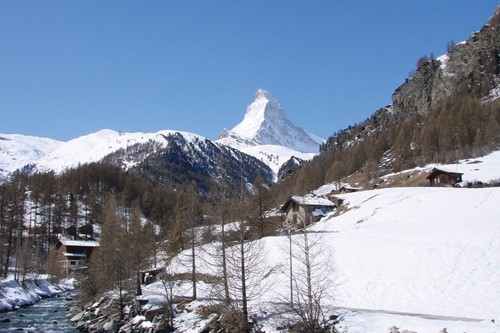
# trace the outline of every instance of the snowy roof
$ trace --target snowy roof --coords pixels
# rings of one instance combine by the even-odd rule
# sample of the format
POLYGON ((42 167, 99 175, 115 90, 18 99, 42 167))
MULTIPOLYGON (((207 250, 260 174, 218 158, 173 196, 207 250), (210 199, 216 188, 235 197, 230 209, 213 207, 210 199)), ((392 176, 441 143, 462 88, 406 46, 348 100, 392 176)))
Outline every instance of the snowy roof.
POLYGON ((68 257, 83 257, 83 258, 87 256, 84 254, 79 254, 71 253, 63 252, 63 256, 68 257))
POLYGON ((95 241, 85 241, 73 240, 61 239, 59 240, 63 245, 67 246, 86 247, 100 247, 99 242, 95 241))
POLYGON ((335 207, 335 204, 329 200, 325 198, 320 197, 304 196, 300 196, 294 195, 289 198, 285 203, 282 208, 283 209, 287 206, 290 201, 294 201, 300 205, 311 206, 320 206, 335 207))

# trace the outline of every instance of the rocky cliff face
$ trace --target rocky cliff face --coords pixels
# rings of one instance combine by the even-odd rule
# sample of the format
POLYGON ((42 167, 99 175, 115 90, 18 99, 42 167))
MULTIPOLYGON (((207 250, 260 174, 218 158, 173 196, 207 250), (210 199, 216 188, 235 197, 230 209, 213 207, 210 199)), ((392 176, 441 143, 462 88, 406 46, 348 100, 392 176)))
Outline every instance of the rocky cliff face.
POLYGON ((442 101, 451 96, 468 96, 485 101, 493 100, 500 97, 500 6, 483 28, 474 34, 466 41, 458 44, 446 54, 434 59, 420 58, 416 72, 396 89, 392 96, 393 104, 380 109, 362 123, 352 126, 333 134, 321 147, 321 151, 337 151, 342 150, 376 135, 377 131, 387 130, 388 126, 395 125, 402 121, 418 114, 425 115, 442 101))
POLYGON ((425 114, 445 98, 453 94, 463 94, 487 100, 497 98, 500 82, 499 76, 500 72, 500 6, 495 13, 481 30, 473 34, 466 42, 460 43, 452 50, 439 58, 426 61, 419 61, 419 65, 414 76, 410 78, 395 91, 392 97, 394 113, 404 118, 415 113, 425 114))
POLYGON ((303 166, 303 165, 307 162, 303 160, 294 156, 292 156, 289 160, 282 165, 279 170, 277 176, 278 181, 282 181, 291 176, 295 171, 303 166))

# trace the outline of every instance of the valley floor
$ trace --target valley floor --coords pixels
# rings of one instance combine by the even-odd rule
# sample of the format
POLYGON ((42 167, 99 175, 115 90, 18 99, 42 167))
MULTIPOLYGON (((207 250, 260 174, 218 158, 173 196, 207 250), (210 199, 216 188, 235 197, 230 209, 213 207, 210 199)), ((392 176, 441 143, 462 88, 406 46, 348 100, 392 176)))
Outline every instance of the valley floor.
MULTIPOLYGON (((318 240, 324 249, 313 258, 329 267, 331 282, 329 292, 333 296, 325 305, 327 312, 341 315, 344 319, 340 325, 341 331, 352 333, 371 332, 388 332, 390 327, 419 332, 438 332, 444 328, 450 333, 474 332, 481 333, 500 332, 500 204, 500 188, 469 189, 465 188, 427 188, 391 188, 340 195, 345 205, 343 212, 328 216, 309 228, 311 239, 318 240)), ((265 250, 262 260, 271 272, 259 283, 269 287, 251 302, 251 309, 266 332, 281 332, 277 329, 289 317, 279 310, 278 300, 289 293, 288 236, 267 237, 258 241, 265 250)), ((192 309, 180 313, 175 322, 180 332, 196 332, 211 319, 196 315, 196 307, 209 304, 216 294, 212 285, 198 282, 198 294, 203 300, 191 303, 192 309)), ((7 279, 2 284, 2 303, 20 306, 17 302, 23 297, 35 301, 32 295, 19 296, 24 288, 7 279)), ((198 271, 210 275, 214 274, 212 253, 216 244, 212 243, 198 249, 198 271)), ((157 282, 144 287, 144 292, 149 301, 147 306, 153 307, 164 301, 164 287, 157 282)), ((176 284, 174 294, 190 296, 190 286, 188 282, 176 284)), ((175 272, 186 272, 186 266, 174 259, 170 268, 175 272)))

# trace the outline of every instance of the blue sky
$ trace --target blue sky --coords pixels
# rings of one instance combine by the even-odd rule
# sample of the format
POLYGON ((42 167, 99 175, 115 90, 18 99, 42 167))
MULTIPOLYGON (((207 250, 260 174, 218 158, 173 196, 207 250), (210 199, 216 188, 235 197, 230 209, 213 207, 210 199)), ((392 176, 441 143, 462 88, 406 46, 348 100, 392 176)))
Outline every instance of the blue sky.
POLYGON ((257 89, 266 89, 280 101, 289 119, 296 125, 324 138, 338 130, 365 119, 379 108, 391 103, 391 95, 414 68, 419 57, 433 53, 437 56, 445 53, 448 40, 462 41, 481 28, 493 13, 498 3, 490 0, 418 1, 389 0, 385 1, 259 1, 153 1, 16 1, 0 0, 0 133, 14 133, 52 138, 65 141, 106 128, 122 131, 153 132, 164 129, 189 131, 215 140, 223 128, 231 128, 240 122, 257 89))

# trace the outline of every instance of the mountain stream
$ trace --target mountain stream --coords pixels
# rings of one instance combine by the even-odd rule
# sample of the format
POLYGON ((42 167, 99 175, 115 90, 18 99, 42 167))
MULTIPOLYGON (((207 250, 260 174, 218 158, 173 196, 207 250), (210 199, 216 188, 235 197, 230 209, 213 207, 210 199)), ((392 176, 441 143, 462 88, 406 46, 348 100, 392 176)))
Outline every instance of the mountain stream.
POLYGON ((44 298, 34 305, 3 313, 0 313, 0 333, 13 332, 38 332, 36 333, 59 332, 75 333, 79 332, 76 328, 72 326, 69 320, 65 317, 66 309, 70 306, 72 297, 76 295, 71 293, 65 293, 49 298, 44 298))

